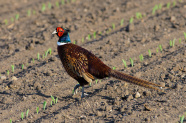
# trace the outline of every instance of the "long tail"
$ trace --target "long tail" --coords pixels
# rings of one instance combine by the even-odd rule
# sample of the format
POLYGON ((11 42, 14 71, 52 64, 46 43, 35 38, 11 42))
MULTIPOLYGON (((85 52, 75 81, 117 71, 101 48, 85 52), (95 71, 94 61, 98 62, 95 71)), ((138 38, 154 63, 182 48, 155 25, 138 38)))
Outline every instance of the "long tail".
POLYGON ((124 73, 123 73, 113 70, 110 71, 110 76, 118 79, 123 80, 127 82, 142 86, 148 88, 156 90, 163 92, 163 90, 160 90, 159 88, 155 88, 158 87, 163 87, 163 86, 153 83, 147 81, 134 77, 130 75, 128 75, 124 73), (155 86, 156 86, 156 87, 152 87, 155 86))

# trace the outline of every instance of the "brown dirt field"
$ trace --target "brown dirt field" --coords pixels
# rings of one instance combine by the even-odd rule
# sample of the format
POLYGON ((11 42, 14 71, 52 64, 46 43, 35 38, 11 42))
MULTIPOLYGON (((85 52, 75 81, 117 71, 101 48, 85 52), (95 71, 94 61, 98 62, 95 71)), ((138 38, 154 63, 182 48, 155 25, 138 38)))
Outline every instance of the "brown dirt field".
POLYGON ((11 118, 13 123, 22 122, 44 123, 79 122, 114 122, 139 123, 143 122, 160 123, 173 123, 180 122, 180 117, 186 113, 186 38, 183 33, 186 32, 186 4, 185 0, 163 0, 141 0, 137 1, 131 0, 68 0, 62 5, 61 0, 1 0, 0 5, 1 8, 0 13, 0 86, 0 123, 9 123, 11 118), (112 68, 115 67, 117 70, 157 84, 164 85, 171 88, 165 89, 165 93, 159 92, 111 78, 102 79, 92 83, 90 87, 86 85, 85 92, 89 95, 81 100, 81 89, 79 89, 77 94, 73 96, 72 91, 77 82, 66 73, 57 54, 57 37, 50 34, 59 26, 68 27, 71 31, 70 35, 72 42, 90 51, 97 56, 106 64, 112 68), (58 103, 51 105, 51 95, 58 99, 58 103), (53 51, 45 57, 45 53, 50 47, 53 51), (159 9, 153 14, 151 13, 156 4, 159 9), (127 62, 127 69, 123 66, 122 58, 127 62), (137 12, 142 13, 142 18, 135 17, 137 12), (134 66, 132 67, 129 58, 134 58, 134 66), (175 40, 175 45, 170 47, 170 40, 175 40), (43 101, 47 102, 46 109, 43 111, 43 101), (143 54, 144 60, 140 62, 139 55, 143 54), (150 48, 153 57, 149 57, 148 52, 150 48), (133 23, 129 25, 129 20, 133 17, 133 23), (36 113, 36 107, 39 107, 39 114, 36 113), (11 64, 15 66, 13 73, 12 71, 11 64), (26 111, 29 109, 28 117, 26 117, 26 111), (119 23, 124 19, 123 26, 119 23), (96 32, 96 37, 92 37, 94 32, 96 32), (21 119, 22 111, 25 117, 21 119), (45 10, 41 7, 46 4, 45 10), (39 52, 40 59, 36 58, 39 52), (161 52, 159 45, 163 46, 161 52), (170 2, 170 8, 166 7, 170 2), (91 36, 90 40, 88 37, 89 33, 91 36), (115 28, 113 28, 112 24, 115 24, 115 28))

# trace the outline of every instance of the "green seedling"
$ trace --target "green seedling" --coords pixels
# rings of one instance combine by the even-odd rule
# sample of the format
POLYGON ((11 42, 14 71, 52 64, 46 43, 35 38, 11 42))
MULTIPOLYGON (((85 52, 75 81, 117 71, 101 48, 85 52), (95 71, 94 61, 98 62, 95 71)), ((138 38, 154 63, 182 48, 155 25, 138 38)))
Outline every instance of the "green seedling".
POLYGON ((46 9, 46 7, 44 3, 42 5, 42 9, 40 9, 44 12, 46 9))
POLYGON ((53 102, 52 100, 51 103, 51 107, 53 103, 53 102))
POLYGON ((31 14, 31 10, 30 9, 27 11, 27 15, 30 16, 31 14))
POLYGON ((159 10, 163 9, 162 8, 162 4, 160 3, 158 7, 159 10))
POLYGON ((65 3, 65 1, 63 0, 61 0, 61 4, 64 5, 65 3))
POLYGON ((109 28, 109 33, 111 30, 111 28, 109 28))
POLYGON ((43 106, 43 110, 45 110, 47 103, 48 102, 44 101, 43 106))
POLYGON ((76 44, 76 41, 73 41, 73 44, 76 44))
POLYGON ((159 48, 157 48, 156 50, 157 54, 159 52, 159 48))
POLYGON ((52 49, 50 48, 49 47, 48 52, 51 56, 52 49))
POLYGON ((115 24, 113 22, 112 27, 113 31, 115 28, 115 24))
POLYGON ((176 1, 173 1, 173 7, 177 6, 176 5, 176 1))
POLYGON ((96 79, 96 85, 98 83, 98 79, 96 79))
POLYGON ((24 64, 21 65, 22 71, 24 68, 24 64))
POLYGON ((11 65, 12 71, 14 74, 14 67, 15 69, 14 65, 11 65))
POLYGON ((157 11, 159 7, 157 6, 159 5, 155 5, 153 9, 152 10, 152 14, 154 15, 156 11, 156 9, 157 11))
POLYGON ((150 58, 151 56, 151 50, 149 48, 148 52, 150 58))
POLYGON ((24 112, 21 112, 21 118, 23 121, 24 117, 24 112))
POLYGON ((14 22, 14 18, 12 16, 11 18, 11 22, 13 23, 14 22))
POLYGON ((72 0, 72 2, 75 2, 77 0, 72 0))
POLYGON ((49 1, 48 6, 48 8, 51 9, 52 7, 51 3, 49 1))
POLYGON ((171 2, 167 3, 167 9, 169 9, 171 4, 169 3, 171 2))
POLYGON ((174 40, 170 40, 169 45, 172 47, 174 47, 175 43, 175 38, 174 40))
POLYGON ((35 61, 34 57, 32 60, 33 64, 35 61))
POLYGON ((91 87, 91 81, 89 84, 89 87, 91 87))
POLYGON ((162 45, 159 45, 159 48, 162 53, 163 48, 162 50, 162 45))
POLYGON ((142 53, 141 55, 140 53, 140 56, 139 57, 141 62, 142 62, 144 58, 142 53))
POLYGON ((84 36, 82 39, 82 44, 84 41, 84 36))
POLYGON ((56 1, 56 5, 59 9, 59 3, 60 2, 56 1))
POLYGON ((186 33, 184 32, 183 33, 186 41, 186 33))
POLYGON ((94 39, 96 39, 96 30, 93 34, 94 39))
POLYGON ((136 18, 139 19, 143 18, 142 17, 142 14, 139 12, 136 13, 136 18))
POLYGON ((88 40, 91 40, 91 35, 89 33, 88 38, 88 40))
POLYGON ((39 107, 37 107, 36 109, 37 115, 39 112, 39 107))
POLYGON ((124 23, 124 19, 121 19, 120 26, 123 26, 124 23))
POLYGON ((40 54, 38 52, 37 57, 38 61, 40 58, 40 54))
POLYGON ((55 105, 55 98, 51 95, 52 100, 55 105))
POLYGON ((179 38, 179 43, 181 43, 181 38, 179 38))
POLYGON ((116 67, 114 65, 113 70, 116 70, 116 67))
POLYGON ((99 35, 102 35, 102 32, 100 30, 99 35))
POLYGON ((16 14, 15 19, 18 20, 19 18, 19 14, 16 14))
POLYGON ((183 123, 184 119, 184 115, 180 116, 180 123, 183 123))
POLYGON ((72 93, 74 96, 74 90, 73 88, 72 93))
POLYGON ((12 123, 12 119, 10 119, 10 123, 12 123))
POLYGON ((29 109, 26 111, 26 117, 28 117, 29 109))
POLYGON ((4 21, 5 25, 8 25, 8 20, 6 18, 4 21))
POLYGON ((9 70, 7 70, 7 74, 9 77, 9 70))
POLYGON ((134 19, 133 18, 132 16, 129 21, 130 24, 132 24, 134 19))
POLYGON ((44 53, 42 58, 44 59, 45 58, 44 53))
POLYGON ((49 51, 47 51, 49 50, 45 51, 45 57, 47 57, 49 51))
POLYGON ((122 61, 124 65, 125 68, 127 68, 127 64, 125 60, 123 58, 122 61))
POLYGON ((130 60, 132 68, 134 65, 133 63, 133 59, 131 57, 130 60))
POLYGON ((56 104, 58 101, 58 97, 56 97, 55 102, 56 104))
POLYGON ((37 14, 36 13, 35 9, 34 11, 33 9, 33 15, 37 14))

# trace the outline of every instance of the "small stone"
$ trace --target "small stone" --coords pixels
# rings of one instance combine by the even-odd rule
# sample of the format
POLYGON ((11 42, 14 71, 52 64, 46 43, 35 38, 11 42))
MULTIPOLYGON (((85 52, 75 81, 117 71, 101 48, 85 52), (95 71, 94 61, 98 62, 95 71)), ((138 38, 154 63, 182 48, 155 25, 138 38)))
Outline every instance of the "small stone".
POLYGON ((134 30, 135 28, 134 24, 132 23, 133 24, 129 24, 126 29, 126 31, 130 32, 134 30))
POLYGON ((1 80, 6 80, 6 76, 1 76, 1 80))
POLYGON ((164 82, 160 82, 160 85, 163 87, 165 87, 165 83, 164 82))
POLYGON ((147 66, 148 64, 148 62, 144 62, 144 66, 147 66))
POLYGON ((18 80, 17 79, 17 77, 13 76, 12 79, 14 81, 18 80))
POLYGON ((127 101, 129 101, 133 99, 133 96, 131 95, 129 95, 127 99, 127 101))
POLYGON ((176 20, 175 16, 171 16, 170 20, 171 22, 175 22, 176 20))
POLYGON ((151 96, 151 92, 149 91, 144 91, 143 94, 145 96, 151 96))
POLYGON ((109 105, 107 106, 106 107, 107 112, 108 111, 112 111, 112 107, 113 106, 109 105))
POLYGON ((35 44, 31 43, 25 48, 28 50, 33 50, 34 49, 34 45, 35 44))
POLYGON ((135 98, 139 98, 141 96, 139 92, 136 92, 135 97, 135 98))
POLYGON ((41 84, 39 82, 35 82, 34 85, 34 86, 36 90, 40 90, 41 88, 41 84))
POLYGON ((103 115, 102 112, 98 111, 97 114, 97 116, 101 116, 100 117, 103 115))
POLYGON ((10 88, 13 88, 11 89, 16 88, 21 86, 21 82, 17 81, 13 81, 8 84, 10 88))
POLYGON ((177 83, 175 86, 176 87, 174 88, 179 90, 179 89, 183 87, 181 85, 177 83))
POLYGON ((154 28, 155 31, 157 31, 161 28, 160 27, 159 25, 155 25, 154 28))

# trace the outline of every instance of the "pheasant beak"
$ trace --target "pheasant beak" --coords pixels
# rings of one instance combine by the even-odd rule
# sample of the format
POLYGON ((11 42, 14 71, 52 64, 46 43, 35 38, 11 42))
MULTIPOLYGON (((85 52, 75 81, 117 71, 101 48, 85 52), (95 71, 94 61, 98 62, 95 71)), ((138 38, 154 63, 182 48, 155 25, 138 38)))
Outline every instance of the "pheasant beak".
POLYGON ((57 33, 56 29, 52 34, 56 34, 57 33))

